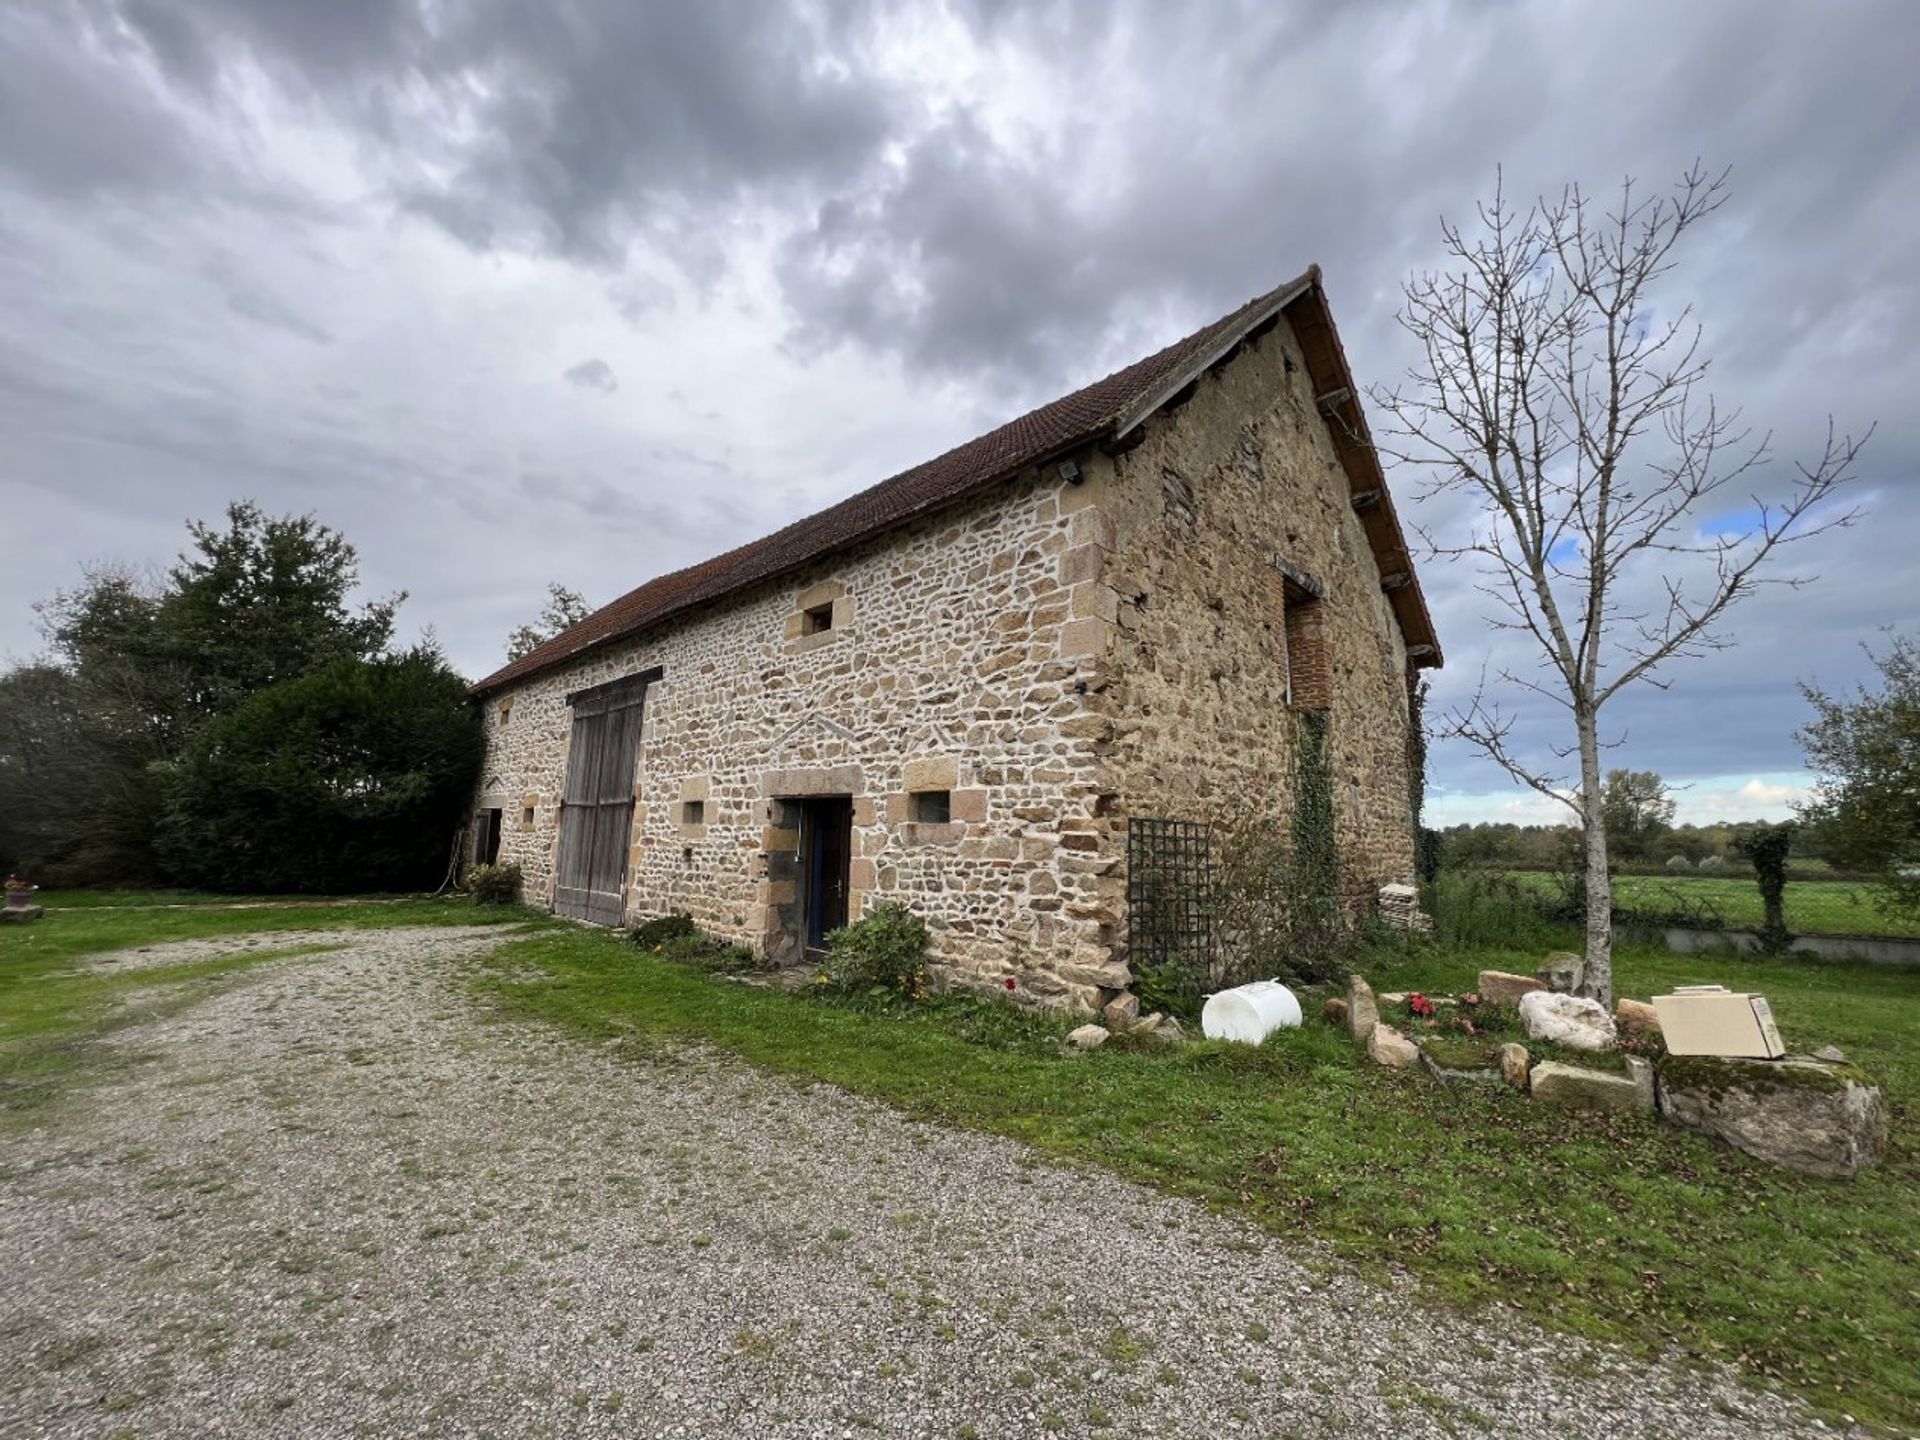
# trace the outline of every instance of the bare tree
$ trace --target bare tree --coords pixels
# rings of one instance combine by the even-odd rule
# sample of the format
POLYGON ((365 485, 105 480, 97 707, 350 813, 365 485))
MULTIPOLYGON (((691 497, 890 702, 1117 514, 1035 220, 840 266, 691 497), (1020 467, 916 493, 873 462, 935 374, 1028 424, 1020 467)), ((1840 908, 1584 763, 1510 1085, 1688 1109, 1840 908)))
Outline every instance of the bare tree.
POLYGON ((1424 536, 1433 555, 1479 563, 1479 588, 1496 603, 1489 624, 1527 637, 1535 665, 1498 671, 1496 681, 1554 701, 1571 719, 1571 743, 1552 750, 1560 763, 1578 757, 1575 774, 1531 763, 1514 744, 1513 717, 1482 682, 1472 700, 1445 717, 1440 732, 1474 744, 1513 778, 1570 809, 1584 834, 1586 993, 1611 1004, 1611 900, 1603 803, 1601 712, 1614 697, 1637 683, 1666 687, 1665 665, 1731 643, 1722 624, 1730 608, 1764 584, 1804 585, 1805 577, 1762 573, 1778 550, 1852 521, 1834 502, 1867 438, 1838 437, 1830 419, 1824 451, 1777 497, 1750 494, 1737 531, 1701 534, 1700 508, 1745 491, 1769 457, 1770 435, 1755 436, 1706 392, 1700 329, 1689 311, 1655 305, 1656 284, 1675 266, 1677 245, 1726 200, 1726 171, 1711 177, 1696 164, 1668 193, 1642 196, 1631 179, 1604 212, 1576 186, 1519 214, 1497 194, 1478 208, 1478 234, 1441 222, 1450 269, 1410 279, 1399 321, 1423 351, 1405 386, 1371 392, 1389 422, 1381 452, 1426 474, 1425 496, 1460 492, 1479 511, 1465 539, 1449 544, 1424 536))

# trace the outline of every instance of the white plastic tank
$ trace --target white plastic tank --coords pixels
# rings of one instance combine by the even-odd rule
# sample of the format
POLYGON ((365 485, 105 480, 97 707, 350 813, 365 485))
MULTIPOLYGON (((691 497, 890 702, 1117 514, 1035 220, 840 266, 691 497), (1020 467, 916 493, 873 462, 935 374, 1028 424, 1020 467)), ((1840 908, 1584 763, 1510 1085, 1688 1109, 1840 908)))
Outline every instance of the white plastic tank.
POLYGON ((1201 1024, 1205 1037, 1258 1045, 1275 1029, 1300 1027, 1303 1014, 1297 998, 1289 988, 1276 980, 1255 982, 1219 992, 1208 998, 1202 1010, 1201 1024))

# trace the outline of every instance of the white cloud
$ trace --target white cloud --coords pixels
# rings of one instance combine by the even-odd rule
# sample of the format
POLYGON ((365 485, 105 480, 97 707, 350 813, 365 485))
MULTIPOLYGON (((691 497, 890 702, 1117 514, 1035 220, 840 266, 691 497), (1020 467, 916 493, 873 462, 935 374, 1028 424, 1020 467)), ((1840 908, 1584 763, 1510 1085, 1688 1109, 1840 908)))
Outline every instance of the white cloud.
POLYGON ((1804 803, 1811 789, 1812 775, 1789 772, 1744 777, 1723 776, 1676 782, 1677 822, 1706 824, 1724 821, 1759 820, 1777 821, 1790 818, 1796 805, 1804 803))

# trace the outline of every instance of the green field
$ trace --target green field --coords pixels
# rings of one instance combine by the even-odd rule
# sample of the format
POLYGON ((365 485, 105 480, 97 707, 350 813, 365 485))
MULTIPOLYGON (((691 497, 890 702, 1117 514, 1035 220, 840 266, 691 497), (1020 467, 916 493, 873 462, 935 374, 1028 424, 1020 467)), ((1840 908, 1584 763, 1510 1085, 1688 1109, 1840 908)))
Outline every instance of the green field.
MULTIPOLYGON (((1788 880, 1784 900, 1787 925, 1792 932, 1920 938, 1920 919, 1890 915, 1878 908, 1872 889, 1862 883, 1847 881, 1788 880)), ((1613 882, 1616 905, 1629 909, 1673 910, 1678 907, 1710 907, 1729 927, 1757 929, 1763 922, 1763 908, 1757 884, 1748 877, 1616 875, 1613 882)), ((1555 893, 1554 876, 1538 871, 1509 871, 1512 878, 1537 894, 1555 893)))
MULTIPOLYGON (((835 1083, 934 1122, 988 1131, 1229 1211, 1281 1238, 1316 1242, 1370 1274, 1412 1274, 1433 1304, 1513 1307, 1535 1320, 1654 1355, 1677 1347, 1891 1432, 1920 1430, 1920 1164, 1911 1126, 1920 1095, 1920 975, 1868 967, 1619 949, 1616 960, 1621 992, 1642 996, 1698 980, 1764 991, 1795 1050, 1835 1043, 1878 1078, 1894 1105, 1894 1145, 1885 1165, 1846 1182, 1781 1174, 1706 1139, 1639 1117, 1568 1117, 1507 1092, 1453 1087, 1371 1065, 1340 1031, 1316 1021, 1256 1049, 1200 1042, 1165 1051, 1110 1046, 1087 1056, 1063 1051, 1067 1020, 1025 1014, 1002 1000, 950 994, 909 1009, 882 1012, 728 982, 639 952, 620 936, 528 915, 425 902, 350 908, 291 905, 262 910, 52 910, 42 923, 0 933, 0 1107, 45 1120, 50 1104, 83 1102, 88 1076, 111 1062, 93 1036, 247 977, 247 966, 326 962, 281 950, 141 975, 89 976, 70 962, 85 952, 193 935, 505 918, 533 925, 473 969, 475 997, 504 1019, 552 1023, 595 1044, 617 1035, 638 1060, 689 1043, 715 1045, 798 1081, 835 1083)), ((1377 989, 1465 990, 1479 967, 1532 969, 1537 949, 1412 950, 1367 961, 1377 989)))

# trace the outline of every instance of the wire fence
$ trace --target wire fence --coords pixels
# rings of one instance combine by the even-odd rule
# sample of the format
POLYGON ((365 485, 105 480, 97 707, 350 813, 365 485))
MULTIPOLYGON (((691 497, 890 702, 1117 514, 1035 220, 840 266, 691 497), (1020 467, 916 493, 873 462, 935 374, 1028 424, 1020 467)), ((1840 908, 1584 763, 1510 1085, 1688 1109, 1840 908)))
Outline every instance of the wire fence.
MULTIPOLYGON (((1615 874, 1611 879, 1616 924, 1699 929, 1760 930, 1766 921, 1759 885, 1751 875, 1615 874)), ((1785 926, 1793 934, 1902 939, 1920 939, 1920 919, 1883 908, 1878 891, 1868 883, 1853 879, 1788 878, 1783 899, 1785 926)), ((1571 876, 1560 872, 1490 867, 1459 867, 1447 873, 1456 885, 1478 886, 1484 892, 1495 879, 1511 901, 1535 908, 1543 918, 1577 923, 1579 914, 1571 876)))

